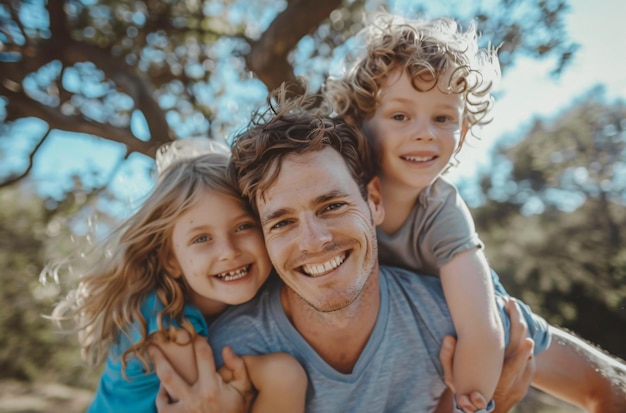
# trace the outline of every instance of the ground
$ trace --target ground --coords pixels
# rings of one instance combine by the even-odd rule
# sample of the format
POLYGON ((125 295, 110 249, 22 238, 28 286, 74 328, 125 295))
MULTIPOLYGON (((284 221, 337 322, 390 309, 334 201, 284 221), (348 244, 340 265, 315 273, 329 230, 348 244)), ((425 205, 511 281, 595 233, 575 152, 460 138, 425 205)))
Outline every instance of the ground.
MULTIPOLYGON (((83 413, 89 404, 93 395, 92 391, 51 383, 25 383, 12 380, 1 380, 0 385, 0 413, 83 413)), ((528 400, 516 408, 515 413, 579 413, 579 410, 559 402, 546 395, 531 390, 528 400)))

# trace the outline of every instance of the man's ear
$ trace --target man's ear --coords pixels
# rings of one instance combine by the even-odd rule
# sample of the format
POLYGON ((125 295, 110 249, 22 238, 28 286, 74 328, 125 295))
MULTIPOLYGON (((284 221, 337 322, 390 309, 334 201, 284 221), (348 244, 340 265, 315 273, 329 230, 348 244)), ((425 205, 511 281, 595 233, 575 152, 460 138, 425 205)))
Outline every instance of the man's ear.
POLYGON ((382 223, 384 219, 385 213, 383 205, 382 193, 381 189, 381 185, 378 177, 374 177, 367 186, 368 198, 368 204, 370 208, 374 224, 378 225, 382 223))

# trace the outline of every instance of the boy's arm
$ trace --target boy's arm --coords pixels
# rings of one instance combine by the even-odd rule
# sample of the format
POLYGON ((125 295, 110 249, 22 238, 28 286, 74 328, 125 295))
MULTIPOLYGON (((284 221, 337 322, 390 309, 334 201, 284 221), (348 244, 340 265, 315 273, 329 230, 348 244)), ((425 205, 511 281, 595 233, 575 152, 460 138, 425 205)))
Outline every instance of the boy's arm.
POLYGON ((469 410, 474 411, 485 407, 487 402, 492 398, 500 373, 504 352, 504 334, 494 295, 490 271, 482 250, 476 248, 455 254, 451 260, 440 268, 440 276, 446 300, 453 320, 458 342, 455 351, 454 376, 458 405, 469 410), (471 395, 477 391, 484 400, 475 400, 471 395))
POLYGON ((244 361, 251 381, 258 394, 253 404, 251 413, 297 413, 305 411, 305 402, 308 379, 304 369, 297 360, 287 353, 273 353, 265 355, 250 355, 242 356, 244 361))
MULTIPOLYGON (((500 377, 494 394, 495 408, 494 413, 507 413, 526 395, 535 371, 535 360, 533 356, 533 340, 527 337, 527 327, 524 319, 514 300, 509 299, 504 306, 510 318, 510 341, 505 353, 500 377)), ((449 388, 442 396, 435 413, 448 413, 452 411, 452 394, 454 390, 453 370, 455 351, 457 340, 451 336, 446 336, 443 341, 440 353, 440 359, 444 372, 444 380, 449 388)))
POLYGON ((618 413, 626 412, 626 364, 605 354, 600 350, 567 332, 551 326, 552 341, 548 349, 537 356, 537 372, 532 385, 558 398, 573 404, 589 412, 618 413))

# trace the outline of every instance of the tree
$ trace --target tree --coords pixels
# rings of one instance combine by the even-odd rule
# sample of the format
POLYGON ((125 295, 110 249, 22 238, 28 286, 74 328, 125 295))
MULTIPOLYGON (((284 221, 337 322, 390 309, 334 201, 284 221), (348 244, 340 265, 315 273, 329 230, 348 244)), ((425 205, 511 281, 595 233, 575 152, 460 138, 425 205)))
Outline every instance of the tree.
POLYGON ((70 241, 70 228, 75 211, 90 201, 88 197, 70 194, 62 204, 50 209, 51 201, 40 198, 21 185, 0 190, 0 247, 0 329, 4 332, 0 336, 0 370, 4 379, 9 378, 31 381, 44 377, 48 380, 84 386, 95 387, 97 372, 88 372, 78 359, 79 352, 75 334, 64 333, 55 327, 52 322, 41 316, 49 315, 54 304, 67 289, 67 284, 71 280, 43 285, 39 282, 41 270, 50 258, 69 255, 77 246, 70 241))
MULTIPOLYGON (((18 128, 34 118, 43 121, 42 132, 32 132, 20 164, 0 172, 0 187, 9 185, 29 175, 43 143, 56 131, 78 133, 119 143, 124 147, 123 160, 134 152, 153 157, 157 148, 169 140, 204 134, 215 138, 222 137, 239 124, 263 98, 267 91, 300 73, 320 84, 341 45, 362 26, 363 15, 387 4, 380 0, 290 0, 285 2, 229 0, 218 2, 210 0, 31 0, 17 1, 3 0, 0 4, 0 70, 2 77, 0 88, 5 114, 0 125, 0 138, 12 141, 4 146, 12 149, 27 139, 18 128), (249 93, 260 88, 264 93, 249 93)), ((563 19, 568 7, 565 0, 527 2, 520 0, 500 0, 495 8, 492 2, 467 2, 464 13, 456 18, 475 18, 484 34, 483 41, 501 45, 500 56, 504 69, 520 54, 556 58, 555 74, 561 71, 575 51, 576 45, 567 40, 563 19)), ((405 12, 415 14, 428 9, 425 4, 405 12)), ((5 151, 0 159, 9 158, 5 151)))
POLYGON ((626 107, 623 102, 607 103, 600 89, 590 92, 552 121, 536 120, 527 135, 514 145, 500 148, 499 159, 490 175, 482 180, 483 192, 492 199, 474 212, 492 266, 498 271, 510 293, 523 299, 551 322, 571 329, 616 355, 626 359, 626 337, 621 333, 626 327, 626 249, 623 242, 626 226, 626 107), (508 170, 508 174, 496 174, 497 170, 508 170))

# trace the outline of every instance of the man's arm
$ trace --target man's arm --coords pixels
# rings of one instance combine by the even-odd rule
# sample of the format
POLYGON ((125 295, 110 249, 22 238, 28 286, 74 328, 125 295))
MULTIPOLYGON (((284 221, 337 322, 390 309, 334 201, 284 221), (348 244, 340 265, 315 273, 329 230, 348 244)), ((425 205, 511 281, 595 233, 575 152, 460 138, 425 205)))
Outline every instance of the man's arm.
POLYGON ((551 327, 552 341, 548 349, 537 356, 537 372, 532 385, 560 399, 580 407, 589 412, 616 413, 626 413, 626 364, 604 353, 595 347, 567 332, 557 328, 551 327))
POLYGON ((249 411, 254 393, 249 380, 244 361, 235 355, 230 348, 226 347, 223 352, 225 367, 221 368, 227 372, 216 372, 212 349, 204 337, 197 336, 193 343, 196 367, 198 374, 198 379, 194 384, 189 384, 180 376, 157 346, 150 346, 149 354, 155 366, 156 372, 161 382, 161 388, 157 397, 156 404, 159 413, 175 413, 179 412, 194 413, 241 413, 249 411))

